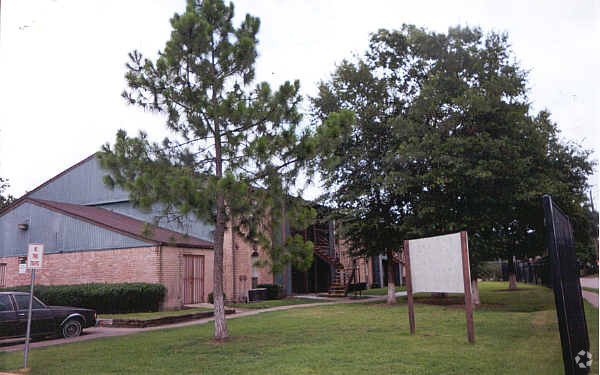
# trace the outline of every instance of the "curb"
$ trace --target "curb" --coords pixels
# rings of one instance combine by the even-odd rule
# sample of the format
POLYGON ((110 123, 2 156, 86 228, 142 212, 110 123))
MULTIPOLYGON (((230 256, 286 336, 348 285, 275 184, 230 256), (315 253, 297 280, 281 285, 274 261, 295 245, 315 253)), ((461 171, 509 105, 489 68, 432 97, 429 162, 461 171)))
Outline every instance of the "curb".
MULTIPOLYGON (((214 316, 214 311, 208 311, 182 315, 168 316, 159 318, 147 319, 98 319, 97 326, 101 327, 122 328, 140 328, 153 327, 178 323, 192 320, 209 318, 214 316)), ((237 310, 231 309, 225 309, 225 315, 235 314, 237 310)))

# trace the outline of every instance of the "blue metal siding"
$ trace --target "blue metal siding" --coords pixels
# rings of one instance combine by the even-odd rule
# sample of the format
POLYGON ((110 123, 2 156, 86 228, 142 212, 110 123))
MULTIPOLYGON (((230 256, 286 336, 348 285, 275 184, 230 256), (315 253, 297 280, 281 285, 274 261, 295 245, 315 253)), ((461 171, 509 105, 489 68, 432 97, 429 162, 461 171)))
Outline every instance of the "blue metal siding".
MULTIPOLYGON (((133 207, 127 192, 117 187, 112 190, 103 184, 103 176, 109 172, 101 168, 97 158, 91 158, 38 190, 30 194, 31 198, 76 204, 91 205, 107 209, 143 221, 152 223, 155 217, 161 214, 161 206, 157 205, 149 212, 144 212, 133 207)), ((213 240, 214 225, 204 223, 194 218, 187 218, 183 226, 175 222, 168 223, 163 220, 158 224, 161 227, 209 241, 213 240)))
MULTIPOLYGON (((184 218, 184 221, 181 225, 176 222, 167 222, 163 219, 158 224, 159 227, 169 229, 179 233, 183 233, 192 236, 209 241, 213 241, 214 225, 204 223, 193 217, 184 218)), ((134 207, 131 202, 127 201, 128 202, 122 202, 99 205, 95 206, 105 209, 143 221, 153 223, 156 216, 162 216, 162 205, 158 204, 154 205, 151 212, 145 212, 134 207)))
POLYGON ((100 167, 99 161, 95 158, 92 158, 34 192, 30 194, 30 198, 77 204, 89 204, 103 202, 108 202, 124 200, 128 200, 128 193, 117 187, 112 190, 103 184, 103 176, 109 173, 100 167))
POLYGON ((15 256, 26 256, 28 243, 44 243, 45 253, 50 253, 95 250, 150 246, 154 244, 123 235, 66 215, 61 214, 29 203, 25 203, 0 217, 0 257, 15 256), (27 231, 18 230, 17 225, 22 223, 28 223, 29 227, 27 231))

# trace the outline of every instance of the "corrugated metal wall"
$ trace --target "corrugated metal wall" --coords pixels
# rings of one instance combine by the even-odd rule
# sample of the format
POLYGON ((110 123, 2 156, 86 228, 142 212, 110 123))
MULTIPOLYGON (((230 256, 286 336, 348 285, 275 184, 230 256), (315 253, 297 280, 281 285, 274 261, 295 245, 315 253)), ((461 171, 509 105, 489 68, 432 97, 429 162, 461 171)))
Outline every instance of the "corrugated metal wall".
POLYGON ((45 253, 68 252, 72 251, 127 248, 147 246, 151 247, 152 243, 141 241, 50 210, 28 203, 23 204, 0 217, 0 257, 15 256, 26 256, 28 243, 44 243, 45 253), (18 229, 17 224, 28 223, 30 227, 25 231, 18 229))
MULTIPOLYGON (((96 157, 90 159, 30 195, 31 198, 85 205, 92 205, 110 210, 142 221, 153 222, 155 217, 161 214, 161 205, 154 207, 152 212, 144 212, 134 208, 130 202, 128 193, 117 187, 113 190, 109 189, 103 182, 103 176, 108 174, 107 170, 102 169, 96 157)), ((188 218, 183 227, 175 222, 168 223, 164 220, 159 223, 161 227, 200 238, 211 242, 214 225, 206 224, 193 218, 188 218)))
POLYGON ((128 193, 117 187, 112 190, 105 186, 103 182, 103 176, 109 173, 100 167, 98 160, 96 158, 92 158, 68 172, 37 191, 30 194, 30 198, 77 204, 89 204, 112 201, 128 200, 128 193))
MULTIPOLYGON (((176 222, 168 222, 164 219, 159 222, 159 227, 166 228, 180 233, 184 233, 204 240, 211 241, 213 240, 214 225, 206 224, 194 218, 184 219, 183 226, 176 222)), ((95 206, 118 213, 146 222, 154 223, 154 217, 162 215, 162 205, 158 204, 154 206, 151 212, 144 212, 132 206, 131 202, 117 202, 109 204, 97 205, 95 206)))

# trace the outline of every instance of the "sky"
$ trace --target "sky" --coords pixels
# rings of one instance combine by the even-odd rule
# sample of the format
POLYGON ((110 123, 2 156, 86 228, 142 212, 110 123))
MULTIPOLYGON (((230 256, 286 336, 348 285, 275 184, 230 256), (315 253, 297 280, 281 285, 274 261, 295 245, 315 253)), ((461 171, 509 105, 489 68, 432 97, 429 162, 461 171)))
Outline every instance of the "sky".
MULTIPOLYGON (((170 34, 169 18, 184 11, 186 1, 179 0, 0 0, 0 177, 9 178, 11 186, 8 192, 18 197, 98 150, 106 142, 113 143, 118 129, 126 129, 131 135, 144 128, 153 139, 159 140, 168 134, 161 116, 127 105, 120 95, 125 87, 127 53, 137 50, 152 58, 163 48, 170 34)), ((315 95, 318 82, 329 78, 338 63, 366 51, 370 34, 381 28, 398 29, 406 22, 441 33, 456 25, 481 27, 485 31, 507 32, 515 59, 529 74, 529 99, 535 112, 546 108, 561 130, 564 141, 575 142, 594 152, 593 159, 599 160, 600 137, 598 130, 600 98, 598 94, 600 63, 600 2, 593 0, 494 1, 306 0, 245 0, 234 2, 238 24, 247 12, 261 19, 255 79, 277 86, 287 80, 299 79, 304 97, 315 95)), ((598 171, 591 180, 596 206, 600 205, 598 171)))

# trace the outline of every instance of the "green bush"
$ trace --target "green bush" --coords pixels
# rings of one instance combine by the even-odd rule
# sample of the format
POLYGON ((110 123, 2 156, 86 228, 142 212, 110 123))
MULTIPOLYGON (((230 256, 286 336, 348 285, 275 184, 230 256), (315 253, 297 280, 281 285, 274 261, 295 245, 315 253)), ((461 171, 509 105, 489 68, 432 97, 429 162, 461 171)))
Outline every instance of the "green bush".
POLYGON ((256 286, 258 287, 256 288, 266 288, 266 296, 267 300, 280 299, 282 296, 282 286, 281 286, 277 284, 260 284, 256 286))
MULTIPOLYGON (((166 289, 162 284, 140 283, 91 283, 87 284, 61 285, 48 286, 44 285, 36 285, 34 289, 34 295, 48 305, 79 307, 93 309, 98 313, 111 314, 158 311, 159 305, 166 294, 166 289)), ((6 291, 16 291, 29 292, 29 285, 3 289, 6 291)))
POLYGON ((477 277, 487 281, 499 281, 503 280, 501 264, 503 262, 493 261, 483 262, 480 266, 478 270, 479 271, 477 277))
MULTIPOLYGON (((214 296, 212 291, 210 294, 209 292, 208 298, 208 302, 211 304, 215 303, 214 302, 214 296)), ((227 294, 223 293, 223 299, 226 300, 226 295, 227 294)))

